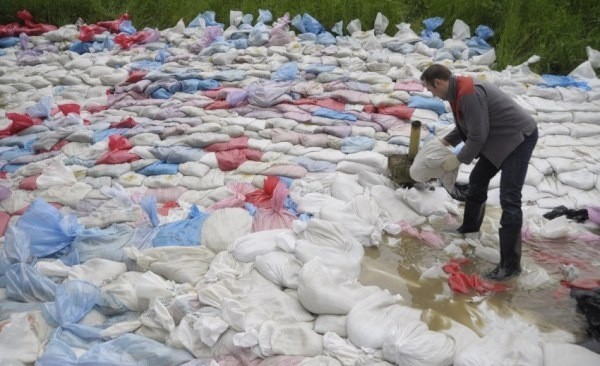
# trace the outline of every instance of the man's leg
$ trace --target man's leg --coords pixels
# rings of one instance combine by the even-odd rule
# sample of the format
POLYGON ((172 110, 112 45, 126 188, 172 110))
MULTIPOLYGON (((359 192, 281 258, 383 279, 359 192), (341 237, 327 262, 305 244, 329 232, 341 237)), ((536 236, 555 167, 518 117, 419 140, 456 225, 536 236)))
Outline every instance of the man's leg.
POLYGON ((487 193, 490 180, 497 174, 498 170, 487 158, 481 156, 472 171, 469 178, 469 189, 465 205, 463 224, 456 230, 460 233, 470 233, 479 231, 485 214, 485 206, 487 199, 487 193))
POLYGON ((522 191, 530 159, 538 137, 537 130, 530 136, 526 137, 525 141, 518 146, 506 159, 501 166, 500 199, 502 210, 502 214, 500 222, 502 228, 499 230, 501 262, 499 266, 487 275, 488 278, 499 280, 507 279, 519 274, 521 271, 520 263, 521 259, 521 231, 523 220, 521 205, 522 205, 522 191))

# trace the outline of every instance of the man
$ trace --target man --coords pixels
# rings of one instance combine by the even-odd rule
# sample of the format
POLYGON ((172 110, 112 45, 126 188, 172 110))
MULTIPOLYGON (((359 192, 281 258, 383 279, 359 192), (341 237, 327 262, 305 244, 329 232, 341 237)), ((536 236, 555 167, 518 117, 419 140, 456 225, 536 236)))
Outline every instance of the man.
POLYGON ((533 118, 512 99, 493 84, 468 77, 456 76, 447 68, 437 63, 428 67, 422 74, 421 79, 427 89, 435 96, 448 101, 452 108, 456 127, 442 139, 443 144, 455 146, 464 140, 464 147, 455 155, 450 155, 443 163, 444 170, 453 171, 463 163, 468 164, 475 158, 479 158, 469 177, 469 188, 465 205, 463 224, 457 229, 461 233, 479 232, 484 217, 489 181, 501 170, 500 199, 502 211, 499 234, 501 259, 499 265, 485 276, 490 279, 501 281, 520 275, 521 269, 521 229, 523 220, 521 206, 522 190, 530 158, 538 138, 537 126, 533 118))

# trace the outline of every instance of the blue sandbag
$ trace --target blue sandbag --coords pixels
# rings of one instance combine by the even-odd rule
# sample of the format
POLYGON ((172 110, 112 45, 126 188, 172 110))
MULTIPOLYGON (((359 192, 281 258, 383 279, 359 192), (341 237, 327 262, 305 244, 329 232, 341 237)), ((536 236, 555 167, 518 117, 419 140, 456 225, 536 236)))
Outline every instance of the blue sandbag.
POLYGON ((267 24, 272 21, 273 17, 271 12, 268 10, 259 9, 259 16, 257 20, 257 22, 261 22, 262 23, 267 24))
POLYGON ((175 175, 178 171, 178 164, 165 163, 161 162, 157 162, 136 171, 137 173, 148 176, 163 175, 175 175))
POLYGON ((357 117, 351 114, 347 113, 345 113, 330 109, 328 108, 322 107, 314 111, 313 114, 315 116, 324 117, 333 119, 349 121, 354 122, 357 120, 357 117))
POLYGON ((130 129, 124 128, 115 128, 111 129, 108 129, 94 132, 92 139, 92 140, 94 144, 103 140, 107 138, 112 135, 118 134, 119 135, 124 135, 130 129))
POLYGON ((569 76, 564 76, 548 74, 543 74, 542 77, 544 80, 543 86, 550 87, 575 87, 580 88, 587 91, 591 90, 587 82, 583 81, 576 81, 573 77, 569 76))
POLYGON ((0 38, 0 48, 7 48, 15 46, 18 42, 19 44, 19 38, 17 37, 2 37, 4 38, 0 38))
POLYGON ((440 99, 420 96, 411 96, 409 100, 408 107, 414 108, 418 108, 431 110, 435 112, 439 115, 445 113, 445 105, 440 99))

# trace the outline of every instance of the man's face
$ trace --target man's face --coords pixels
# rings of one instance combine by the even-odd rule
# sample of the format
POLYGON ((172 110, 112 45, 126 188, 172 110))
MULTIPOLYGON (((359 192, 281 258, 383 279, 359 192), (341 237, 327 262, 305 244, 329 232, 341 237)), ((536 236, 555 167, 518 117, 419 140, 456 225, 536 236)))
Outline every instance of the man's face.
POLYGON ((441 99, 446 99, 447 95, 447 85, 448 83, 443 81, 443 80, 438 79, 434 79, 431 83, 427 82, 423 82, 424 87, 429 91, 435 96, 441 99))

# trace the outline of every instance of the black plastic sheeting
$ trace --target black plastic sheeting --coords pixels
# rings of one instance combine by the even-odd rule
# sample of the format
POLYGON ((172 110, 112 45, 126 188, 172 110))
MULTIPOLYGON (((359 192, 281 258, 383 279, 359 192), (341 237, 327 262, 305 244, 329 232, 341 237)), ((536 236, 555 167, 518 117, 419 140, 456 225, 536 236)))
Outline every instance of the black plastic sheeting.
POLYGON ((544 214, 543 217, 547 219, 551 220, 557 217, 565 215, 569 219, 574 220, 579 223, 582 223, 588 220, 588 213, 587 209, 583 209, 577 210, 573 209, 569 209, 562 205, 555 208, 551 211, 544 214))
POLYGON ((597 353, 600 353, 600 288, 592 290, 577 289, 573 288, 571 291, 571 295, 577 302, 577 309, 585 315, 588 325, 587 332, 591 339, 579 344, 597 353))

